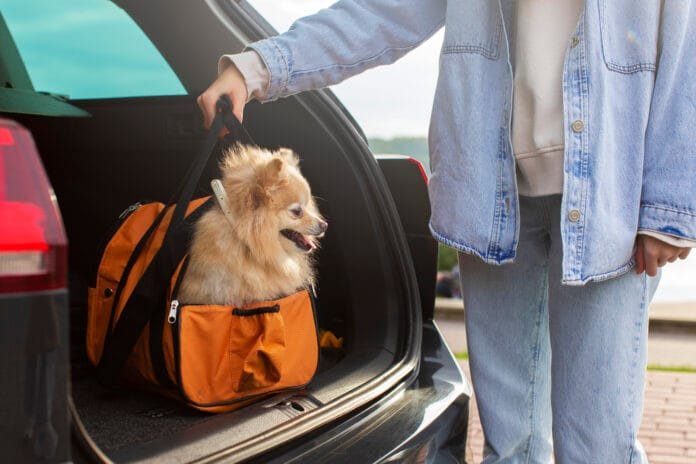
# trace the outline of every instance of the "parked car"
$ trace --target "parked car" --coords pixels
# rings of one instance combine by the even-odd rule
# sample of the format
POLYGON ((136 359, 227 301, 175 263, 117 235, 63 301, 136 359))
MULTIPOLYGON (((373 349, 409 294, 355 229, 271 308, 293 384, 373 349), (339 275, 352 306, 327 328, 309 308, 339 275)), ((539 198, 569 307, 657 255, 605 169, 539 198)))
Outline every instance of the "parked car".
MULTIPOLYGON (((470 389, 433 319, 437 246, 428 231, 427 179, 417 161, 401 156, 374 158, 358 125, 329 90, 308 92, 267 104, 249 103, 244 122, 258 144, 271 147, 289 146, 302 155, 301 166, 330 225, 318 256, 319 275, 317 313, 319 325, 344 339, 343 349, 324 352, 316 377, 305 390, 273 396, 237 411, 216 415, 200 413, 168 399, 124 388, 100 386, 85 356, 86 289, 95 276, 101 241, 124 208, 142 199, 168 200, 206 134, 194 99, 212 81, 218 56, 242 49, 246 43, 276 33, 246 1, 134 0, 82 0, 48 1, 0 0, 0 281, 0 448, 5 462, 321 462, 464 462, 470 389)), ((217 174, 214 159, 204 175, 208 180, 217 174)))

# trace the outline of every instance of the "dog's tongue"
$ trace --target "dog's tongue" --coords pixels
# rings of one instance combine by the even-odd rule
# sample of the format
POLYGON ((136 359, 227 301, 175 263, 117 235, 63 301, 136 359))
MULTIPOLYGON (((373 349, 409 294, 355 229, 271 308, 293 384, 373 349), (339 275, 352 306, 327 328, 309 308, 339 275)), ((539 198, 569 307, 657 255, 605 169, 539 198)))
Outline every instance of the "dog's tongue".
POLYGON ((316 244, 312 242, 308 242, 310 246, 310 250, 309 248, 308 252, 312 252, 316 250, 317 246, 316 244))
POLYGON ((281 230, 281 232, 284 236, 294 242, 296 246, 306 252, 310 252, 316 249, 316 245, 312 242, 310 240, 306 239, 304 235, 296 231, 288 229, 281 230))
POLYGON ((308 252, 314 250, 315 246, 312 242, 306 239, 305 236, 299 233, 296 233, 295 238, 295 243, 302 249, 308 252))

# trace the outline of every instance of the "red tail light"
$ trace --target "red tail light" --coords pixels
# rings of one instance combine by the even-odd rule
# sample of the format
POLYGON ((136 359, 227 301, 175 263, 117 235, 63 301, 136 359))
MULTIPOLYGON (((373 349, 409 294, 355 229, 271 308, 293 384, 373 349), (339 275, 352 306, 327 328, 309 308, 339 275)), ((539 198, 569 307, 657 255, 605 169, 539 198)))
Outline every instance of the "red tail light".
POLYGON ((28 131, 14 122, 0 118, 0 293, 35 291, 60 288, 65 288, 67 283, 67 240, 53 190, 45 173, 32 138, 28 131))
POLYGON ((428 176, 421 162, 417 159, 412 157, 408 157, 408 161, 413 164, 414 164, 419 168, 420 172, 425 184, 427 185, 428 183, 428 176))

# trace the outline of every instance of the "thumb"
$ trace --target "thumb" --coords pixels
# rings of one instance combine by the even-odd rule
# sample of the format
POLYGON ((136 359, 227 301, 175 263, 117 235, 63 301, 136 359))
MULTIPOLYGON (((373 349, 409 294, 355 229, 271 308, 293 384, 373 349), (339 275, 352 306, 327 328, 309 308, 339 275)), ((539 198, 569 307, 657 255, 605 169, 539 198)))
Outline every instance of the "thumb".
POLYGON ((232 103, 232 113, 241 124, 243 121, 243 116, 244 108, 246 104, 248 96, 245 85, 234 89, 228 94, 232 103))
MULTIPOLYGON (((236 91, 226 93, 230 99, 231 103, 231 109, 232 113, 235 117, 241 124, 243 121, 243 113, 244 107, 246 103, 246 93, 236 91)), ((224 125, 217 136, 221 138, 230 132, 224 125)))
POLYGON ((636 265, 635 270, 636 274, 642 274, 645 270, 645 263, 643 241, 639 236, 636 242, 636 248, 634 258, 635 256, 636 265))

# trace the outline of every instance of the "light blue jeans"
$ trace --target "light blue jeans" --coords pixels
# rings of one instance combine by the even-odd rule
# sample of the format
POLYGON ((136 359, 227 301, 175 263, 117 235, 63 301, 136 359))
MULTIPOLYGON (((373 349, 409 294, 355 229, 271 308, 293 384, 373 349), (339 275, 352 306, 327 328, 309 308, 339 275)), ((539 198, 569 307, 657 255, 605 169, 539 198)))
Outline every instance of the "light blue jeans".
MULTIPOLYGON (((643 405, 648 325, 648 306, 660 279, 630 272, 603 282, 589 283, 582 287, 561 285, 562 250, 560 232, 560 195, 533 198, 521 197, 521 224, 518 256, 512 264, 493 266, 465 253, 459 255, 471 373, 485 438, 484 463, 549 463, 553 452, 556 464, 577 463, 648 463, 637 437, 643 405)), ((612 240, 612 230, 606 230, 607 246, 612 240)))

